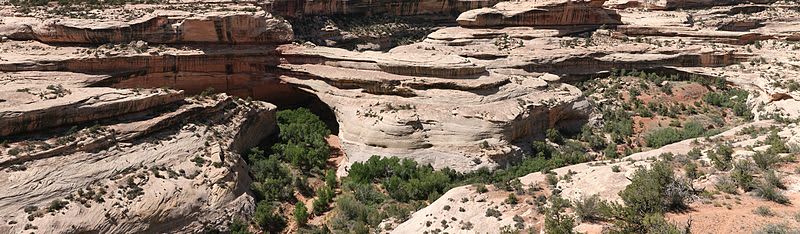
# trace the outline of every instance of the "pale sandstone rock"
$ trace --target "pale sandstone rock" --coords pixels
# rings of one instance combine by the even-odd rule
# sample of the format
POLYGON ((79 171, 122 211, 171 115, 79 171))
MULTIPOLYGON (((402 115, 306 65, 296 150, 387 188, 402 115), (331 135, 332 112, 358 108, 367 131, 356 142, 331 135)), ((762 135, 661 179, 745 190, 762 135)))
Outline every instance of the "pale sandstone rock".
POLYGON ((539 26, 543 27, 562 26, 570 26, 593 25, 597 26, 606 25, 615 25, 622 24, 620 16, 614 11, 601 8, 605 0, 532 0, 525 1, 501 2, 492 7, 473 10, 462 13, 457 20, 460 26, 467 27, 487 27, 510 26, 539 26))
POLYGON ((252 213, 254 206, 253 198, 248 193, 249 179, 245 165, 239 154, 275 130, 275 106, 258 102, 249 103, 235 102, 223 95, 197 100, 187 100, 186 111, 177 111, 180 121, 175 121, 171 111, 150 119, 141 120, 135 116, 127 117, 120 113, 116 121, 131 119, 125 122, 107 125, 98 133, 78 132, 77 139, 84 142, 107 137, 114 139, 112 143, 85 150, 72 150, 42 158, 31 158, 15 163, 29 168, 22 171, 4 169, 0 186, 13 189, 2 190, 0 201, 3 222, 0 226, 2 232, 21 232, 27 223, 36 226, 39 231, 51 233, 95 232, 110 233, 153 232, 197 233, 209 227, 224 229, 234 217, 245 217, 252 213), (46 210, 53 200, 72 200, 64 209, 52 213, 46 210), (141 189, 142 195, 130 196, 131 182, 141 189), (86 199, 82 194, 106 192, 100 201, 90 195, 86 199), (28 215, 23 209, 33 205, 40 208, 28 215), (173 131, 158 131, 165 127, 178 127, 173 131), (204 158, 201 167, 192 158, 204 158), (185 121, 198 121, 206 124, 197 124, 185 121), (44 216, 35 218, 40 211, 44 216))
POLYGON ((169 15, 152 15, 132 21, 118 21, 98 22, 93 20, 69 19, 8 18, 0 24, 0 34, 15 40, 36 40, 49 43, 85 43, 89 44, 122 43, 139 40, 152 43, 215 43, 226 44, 285 43, 291 41, 293 36, 291 26, 284 20, 275 18, 268 13, 262 11, 254 13, 228 12, 215 12, 198 15, 177 14, 173 12, 169 15))

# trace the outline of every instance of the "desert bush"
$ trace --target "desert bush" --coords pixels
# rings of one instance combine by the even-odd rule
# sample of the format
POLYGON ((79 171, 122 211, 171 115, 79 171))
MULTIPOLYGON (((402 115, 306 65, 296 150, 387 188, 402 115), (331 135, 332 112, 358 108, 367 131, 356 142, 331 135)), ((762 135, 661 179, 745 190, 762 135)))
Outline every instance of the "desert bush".
POLYGON ((662 213, 666 211, 682 209, 686 207, 685 203, 691 194, 688 185, 683 182, 676 179, 672 170, 665 162, 658 162, 653 164, 650 169, 643 169, 637 170, 634 174, 630 184, 624 190, 620 192, 620 195, 626 205, 642 216, 653 213, 662 213))
POLYGON ((270 233, 277 233, 282 232, 286 225, 286 221, 281 214, 276 211, 275 206, 271 202, 267 201, 261 201, 257 204, 255 212, 253 215, 253 222, 259 227, 263 230, 270 233))
POLYGON ((780 189, 786 189, 786 188, 784 184, 781 180, 775 173, 775 171, 771 170, 769 170, 763 174, 765 182, 780 189))
POLYGON ((756 183, 755 190, 754 190, 756 195, 766 200, 772 201, 781 204, 789 204, 790 200, 776 187, 773 185, 763 182, 761 183, 756 183))
POLYGON ((772 223, 771 224, 767 224, 762 227, 752 233, 756 234, 799 234, 800 232, 796 230, 793 230, 784 224, 780 224, 772 223))
POLYGON ((708 156, 711 161, 716 169, 724 171, 730 169, 733 158, 732 156, 733 152, 732 147, 726 144, 723 144, 718 146, 716 150, 708 153, 708 156))
POLYGON ((599 196, 595 194, 591 196, 582 198, 582 199, 573 202, 572 206, 575 213, 577 217, 580 222, 592 222, 605 220, 608 218, 604 215, 609 207, 605 201, 601 200, 599 196))
POLYGON ((730 194, 738 194, 737 187, 736 183, 728 177, 720 177, 715 184, 715 187, 718 191, 730 194))
POLYGON ((505 203, 514 205, 518 203, 518 199, 514 193, 510 193, 506 199, 505 198, 505 203))
POLYGON ((546 135, 547 139, 554 143, 558 144, 562 144, 564 143, 564 139, 560 132, 556 129, 551 128, 546 130, 546 135))
POLYGON ((771 210, 768 206, 760 206, 753 210, 753 213, 762 216, 775 216, 775 212, 771 210))
POLYGON ((612 172, 616 172, 615 173, 622 171, 621 170, 619 165, 613 165, 611 168, 612 172))
POLYGON ((645 136, 645 141, 647 146, 657 148, 683 140, 697 137, 702 136, 705 130, 699 123, 695 122, 687 122, 682 129, 672 128, 664 128, 658 129, 649 134, 645 136))
POLYGON ((697 179, 701 174, 701 172, 699 171, 696 163, 692 161, 690 161, 686 163, 684 167, 685 175, 688 178, 692 180, 697 179))
POLYGON ((499 218, 502 214, 501 212, 497 210, 492 208, 488 208, 485 213, 485 216, 488 217, 492 217, 499 218))
POLYGON ((308 215, 309 217, 308 211, 304 203, 302 202, 297 202, 295 206, 294 213, 293 213, 295 221, 300 226, 304 226, 308 220, 308 215))
POLYGON ((737 185, 745 191, 750 191, 754 186, 754 182, 752 174, 752 168, 751 163, 747 160, 738 160, 735 164, 733 169, 730 174, 731 178, 737 183, 737 185))
POLYGON ((254 191, 257 198, 270 201, 279 200, 290 197, 292 194, 292 186, 290 186, 292 182, 291 175, 288 169, 281 165, 276 158, 272 157, 263 160, 263 152, 256 150, 251 150, 250 158, 251 164, 251 172, 253 176, 253 180, 251 187, 254 191))
POLYGON ((754 163, 755 161, 756 166, 762 170, 770 170, 773 165, 777 163, 781 160, 779 156, 775 153, 771 151, 767 150, 769 151, 763 152, 758 151, 752 156, 754 163))
POLYGON ((68 201, 60 200, 61 199, 56 199, 51 202, 47 209, 48 212, 55 212, 60 210, 66 207, 69 203, 68 201))
POLYGON ((545 221, 544 230, 546 234, 565 234, 574 233, 573 229, 575 226, 575 219, 573 216, 569 215, 564 212, 565 208, 569 207, 570 205, 569 201, 560 197, 560 196, 555 195, 550 197, 549 201, 551 206, 544 211, 545 221))

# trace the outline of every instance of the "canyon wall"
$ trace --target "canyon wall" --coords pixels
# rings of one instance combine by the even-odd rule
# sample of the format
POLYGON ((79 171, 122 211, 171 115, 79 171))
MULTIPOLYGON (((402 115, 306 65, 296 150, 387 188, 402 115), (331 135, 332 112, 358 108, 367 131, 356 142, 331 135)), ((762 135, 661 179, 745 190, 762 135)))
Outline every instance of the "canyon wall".
POLYGON ((427 0, 399 1, 392 1, 380 0, 376 1, 364 0, 347 1, 345 0, 325 0, 321 1, 305 0, 276 0, 265 6, 273 12, 278 15, 293 17, 328 15, 371 15, 386 14, 399 16, 433 14, 449 14, 454 15, 467 10, 489 6, 501 1, 499 0, 445 0, 441 1, 427 0))

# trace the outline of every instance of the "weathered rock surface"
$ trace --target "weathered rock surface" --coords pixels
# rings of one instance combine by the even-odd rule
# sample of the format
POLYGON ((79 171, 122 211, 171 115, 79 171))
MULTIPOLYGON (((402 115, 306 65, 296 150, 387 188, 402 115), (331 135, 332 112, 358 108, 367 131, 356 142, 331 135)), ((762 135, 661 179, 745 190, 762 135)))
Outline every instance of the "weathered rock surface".
MULTIPOLYGON (((275 130, 275 106, 261 102, 247 102, 220 95, 184 99, 180 92, 163 90, 125 90, 82 86, 90 76, 57 72, 24 72, 8 74, 14 79, 4 86, 13 87, 21 82, 32 87, 23 94, 13 95, 3 91, 3 103, 16 103, 13 108, 36 107, 37 116, 24 122, 30 126, 49 127, 34 141, 13 141, 2 147, 0 187, 7 188, 0 191, 1 233, 17 233, 35 226, 38 231, 53 233, 97 232, 105 233, 158 232, 195 233, 210 228, 226 228, 233 217, 247 217, 254 208, 254 200, 249 193, 249 176, 239 153, 253 146, 275 130), (44 99, 30 98, 28 92, 38 92, 37 82, 58 83, 73 94, 51 97, 46 93, 44 99), (93 127, 63 132, 47 124, 71 125, 82 123, 76 120, 87 121, 92 120, 93 127), (49 108, 57 101, 72 104, 71 100, 84 100, 80 106, 73 108, 49 108), (106 107, 115 103, 129 103, 115 108, 106 107), (134 114, 127 106, 142 108, 134 114), (156 100, 147 101, 146 97, 163 97, 156 100), (95 97, 81 98, 78 92, 95 97), (77 112, 83 112, 80 119, 73 117, 77 112), (160 99, 179 99, 168 103, 160 99), (110 100, 104 96, 118 97, 110 100)), ((10 120, 17 121, 13 116, 4 115, 0 118, 6 127, 20 125, 5 125, 10 120)), ((13 128, 15 130, 28 132, 36 129, 13 128)))
POLYGON ((722 6, 753 3, 756 4, 767 4, 777 2, 777 0, 658 0, 654 1, 644 0, 610 0, 605 4, 617 8, 642 7, 661 10, 672 9, 700 8, 718 6, 722 6))
MULTIPOLYGON (((766 127, 775 124, 770 122, 757 122, 744 126, 737 127, 707 139, 690 139, 645 152, 633 154, 620 160, 590 162, 563 167, 552 171, 560 176, 569 175, 570 180, 561 180, 554 186, 547 185, 545 174, 538 172, 519 178, 527 192, 532 187, 536 187, 539 194, 517 194, 519 202, 513 205, 503 201, 509 196, 507 191, 491 189, 485 193, 480 193, 471 185, 459 187, 450 190, 428 206, 414 213, 407 221, 392 227, 390 233, 430 232, 438 229, 444 232, 456 232, 467 230, 481 233, 488 232, 496 232, 503 226, 514 227, 515 222, 512 217, 519 216, 527 228, 542 229, 544 220, 542 212, 535 204, 536 196, 558 190, 561 196, 572 201, 579 201, 590 196, 597 195, 603 200, 622 203, 618 193, 631 183, 629 179, 637 169, 648 167, 665 153, 684 155, 693 148, 706 149, 715 147, 721 141, 731 141, 738 151, 734 154, 737 159, 748 157, 753 153, 737 149, 757 146, 757 141, 736 133, 749 126, 766 127), (488 209, 496 209, 501 215, 497 218, 485 215, 488 209)), ((797 207, 793 205, 785 206, 744 196, 744 202, 733 211, 723 207, 718 211, 709 211, 694 209, 681 213, 671 215, 680 223, 692 219, 691 231, 696 232, 711 230, 715 233, 732 232, 748 232, 757 230, 766 220, 751 212, 755 207, 766 205, 783 212, 790 212, 797 207), (731 220, 717 220, 721 216, 729 217, 731 220)), ((713 189, 715 182, 727 172, 715 172, 695 180, 694 189, 713 189)), ((574 228, 592 233, 600 233, 611 225, 603 222, 594 223, 584 222, 574 228)), ((793 202, 800 200, 800 193, 795 190, 787 190, 786 194, 793 202)), ((791 127, 781 131, 780 135, 791 136, 797 127, 791 127)), ((793 179, 786 179, 792 183, 788 186, 800 186, 800 181, 793 179)), ((798 223, 788 223, 789 227, 797 229, 798 223)), ((711 163, 705 155, 700 161, 711 163)), ((786 177, 798 178, 797 174, 786 177)), ((697 201, 692 207, 699 206, 697 201)))
POLYGON ((546 27, 563 26, 572 26, 593 25, 597 26, 606 25, 616 25, 621 24, 620 17, 615 11, 601 8, 605 0, 534 0, 532 1, 523 1, 501 2, 492 7, 473 10, 462 13, 457 20, 460 26, 465 27, 497 27, 520 26, 546 27))
POLYGON ((453 0, 437 1, 429 0, 397 1, 388 1, 384 0, 374 1, 361 0, 349 1, 340 0, 324 1, 302 0, 276 0, 271 3, 271 11, 279 15, 298 17, 320 15, 365 15, 386 14, 402 16, 407 15, 440 14, 457 14, 467 10, 482 7, 490 6, 500 1, 498 0, 453 0))
POLYGON ((125 43, 133 41, 142 41, 152 43, 205 43, 228 44, 272 44, 291 42, 293 33, 290 26, 285 20, 273 18, 270 14, 262 11, 254 13, 230 12, 218 12, 194 15, 188 12, 170 12, 158 12, 146 17, 132 21, 114 21, 98 22, 94 20, 74 19, 10 18, 5 18, 0 24, 0 35, 16 40, 36 40, 48 43, 83 43, 88 44, 125 43))
POLYGON ((296 58, 281 67, 291 71, 279 78, 315 94, 333 110, 340 125, 339 137, 347 154, 349 163, 366 160, 373 155, 405 157, 431 164, 437 168, 450 167, 464 172, 486 166, 494 167, 509 156, 520 153, 520 148, 513 144, 537 137, 541 138, 545 129, 554 127, 573 128, 576 123, 587 118, 589 105, 578 90, 567 84, 551 83, 553 75, 515 70, 489 70, 462 57, 431 54, 423 58, 401 53, 360 53, 328 48, 286 46, 281 49, 284 56, 296 58), (316 60, 300 59, 304 57, 316 57, 316 60))
POLYGON ((130 90, 118 90, 111 88, 100 88, 84 87, 90 79, 100 79, 96 76, 82 76, 78 74, 44 72, 22 72, 9 75, 0 79, 0 99, 6 100, 0 103, 0 125, 4 126, 0 132, 0 137, 16 134, 43 130, 65 125, 73 125, 115 116, 142 111, 160 106, 171 104, 183 99, 182 92, 154 90, 143 93, 130 90))

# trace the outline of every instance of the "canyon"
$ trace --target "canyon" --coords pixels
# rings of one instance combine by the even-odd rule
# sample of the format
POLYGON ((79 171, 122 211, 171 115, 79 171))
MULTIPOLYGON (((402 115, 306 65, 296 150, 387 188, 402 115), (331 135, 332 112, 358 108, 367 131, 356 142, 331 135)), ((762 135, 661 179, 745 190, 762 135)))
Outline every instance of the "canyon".
MULTIPOLYGON (((575 201, 595 194, 605 200, 621 202, 620 195, 638 168, 649 168, 662 154, 686 155, 692 148, 712 153, 719 144, 735 145, 734 159, 747 159, 764 147, 765 131, 751 138, 736 133, 748 126, 772 127, 792 151, 780 154, 790 158, 800 142, 796 121, 800 116, 800 87, 795 87, 800 70, 800 8, 797 1, 755 0, 699 1, 585 0, 310 1, 300 0, 206 2, 181 0, 98 4, 51 2, 37 6, 28 1, 0 6, 0 188, 0 233, 157 232, 196 233, 212 230, 230 231, 232 220, 254 216, 259 199, 250 189, 253 178, 247 151, 279 136, 278 110, 306 107, 329 123, 343 158, 333 166, 341 180, 347 176, 352 164, 367 162, 372 156, 395 157, 461 173, 504 170, 536 153, 537 141, 565 150, 566 146, 551 139, 552 130, 567 136, 579 136, 588 129, 610 125, 604 108, 630 100, 629 91, 606 87, 589 90, 589 83, 601 80, 621 81, 624 86, 648 86, 642 81, 624 81, 625 77, 651 78, 650 73, 671 78, 651 84, 656 87, 700 80, 722 84, 704 84, 706 89, 665 88, 700 109, 705 93, 722 93, 732 86, 750 95, 728 98, 743 104, 723 111, 719 118, 707 115, 703 130, 716 133, 654 147, 640 140, 621 140, 611 151, 637 150, 617 160, 596 149, 583 153, 597 160, 552 169, 553 174, 572 178, 548 185, 547 172, 526 173, 517 180, 527 189, 546 187, 512 205, 503 200, 509 192, 491 185, 487 194, 468 185, 457 186, 409 214, 406 220, 383 219, 371 232, 414 233, 464 232, 497 233, 500 227, 524 223, 520 231, 545 230, 544 214, 534 202, 537 194, 557 195, 575 201), (745 108, 751 116, 740 122, 736 108, 745 108), (483 215, 487 209, 500 210, 501 216, 483 215), (452 205, 466 211, 448 211, 452 205)), ((756 216, 748 209, 769 203, 745 196, 744 206, 730 211, 748 210, 741 227, 730 227, 742 217, 700 202, 691 203, 691 211, 666 215, 672 220, 693 220, 691 231, 711 230, 716 233, 749 232, 759 228, 756 220, 779 221, 794 229, 800 227, 800 219, 756 216), (737 217, 718 222, 717 217, 737 217)), ((788 215, 800 198, 800 175, 789 161, 779 171, 790 206, 768 205, 788 215)), ((639 124, 632 139, 673 124, 657 117, 647 119, 640 113, 631 118, 639 124)), ((707 176, 689 181, 693 188, 713 190, 715 182, 731 172, 708 169, 707 176)), ((576 231, 595 233, 608 231, 613 222, 577 222, 576 231)), ((699 161, 711 169, 710 153, 704 153, 699 161)), ((660 99, 656 94, 644 92, 648 102, 660 99)), ((675 121, 686 122, 696 119, 680 115, 675 121)), ((283 232, 300 232, 295 223, 283 232)), ((251 224, 250 231, 264 231, 251 224)))

